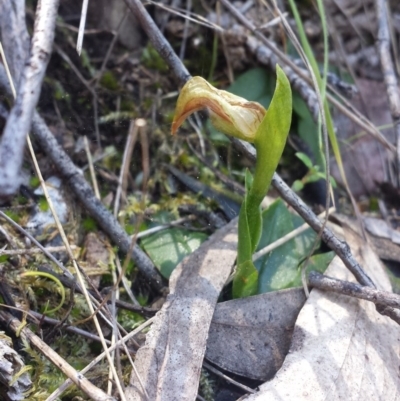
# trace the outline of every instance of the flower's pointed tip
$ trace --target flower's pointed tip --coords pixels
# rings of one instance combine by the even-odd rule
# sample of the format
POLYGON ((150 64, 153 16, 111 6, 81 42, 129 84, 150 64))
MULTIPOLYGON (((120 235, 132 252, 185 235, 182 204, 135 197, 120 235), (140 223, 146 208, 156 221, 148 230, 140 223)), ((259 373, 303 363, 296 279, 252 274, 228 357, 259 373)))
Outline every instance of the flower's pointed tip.
POLYGON ((176 119, 174 119, 171 126, 171 133, 172 135, 176 135, 176 133, 179 127, 177 124, 178 123, 174 120, 176 119))

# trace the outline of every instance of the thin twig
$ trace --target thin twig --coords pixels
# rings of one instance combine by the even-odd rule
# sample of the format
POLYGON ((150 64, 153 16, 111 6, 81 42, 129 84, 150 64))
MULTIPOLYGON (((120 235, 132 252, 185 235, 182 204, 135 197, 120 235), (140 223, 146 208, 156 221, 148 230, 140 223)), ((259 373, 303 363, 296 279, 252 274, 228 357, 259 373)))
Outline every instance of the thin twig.
POLYGON ((129 167, 131 160, 132 154, 138 135, 139 130, 139 126, 136 121, 131 121, 129 128, 128 135, 126 143, 119 176, 118 185, 115 197, 114 208, 114 216, 117 220, 120 205, 121 195, 124 199, 126 196, 126 192, 128 179, 129 167))
MULTIPOLYGON (((0 251, 0 255, 14 256, 19 255, 32 255, 40 253, 43 253, 43 250, 35 247, 36 248, 18 249, 11 249, 13 250, 1 249, 0 251)), ((42 248, 47 252, 50 253, 67 252, 65 246, 53 246, 51 247, 46 247, 42 248)), ((72 250, 78 249, 78 247, 74 245, 70 245, 72 250)))
POLYGON ((78 37, 77 42, 76 49, 79 55, 81 55, 82 48, 86 22, 87 13, 88 5, 89 0, 83 0, 82 7, 81 16, 80 20, 78 37))
POLYGON ((378 290, 355 283, 341 280, 329 277, 314 271, 309 273, 308 282, 310 286, 326 291, 330 291, 366 300, 374 303, 392 307, 400 310, 400 296, 391 292, 378 290))
POLYGON ((397 186, 400 186, 400 95, 398 87, 398 83, 391 55, 390 35, 388 17, 388 3, 384 0, 375 0, 378 26, 377 39, 377 45, 383 74, 391 113, 395 129, 396 141, 396 155, 397 177, 397 186))
POLYGON ((100 200, 101 199, 99 190, 95 171, 93 163, 93 161, 91 153, 87 136, 86 135, 83 137, 85 150, 87 157, 88 163, 94 191, 96 198, 100 200))

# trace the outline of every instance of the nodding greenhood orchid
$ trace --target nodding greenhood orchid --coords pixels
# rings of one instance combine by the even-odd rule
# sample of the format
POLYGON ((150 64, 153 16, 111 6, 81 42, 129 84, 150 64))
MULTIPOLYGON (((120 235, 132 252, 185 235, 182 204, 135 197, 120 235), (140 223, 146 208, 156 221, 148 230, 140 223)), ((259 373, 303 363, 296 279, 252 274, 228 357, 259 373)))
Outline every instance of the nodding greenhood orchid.
POLYGON ((261 209, 260 205, 267 191, 282 154, 285 145, 291 122, 292 106, 292 96, 289 81, 281 68, 277 65, 277 85, 271 102, 268 111, 258 103, 249 101, 225 91, 216 89, 201 77, 193 77, 184 85, 178 98, 175 114, 171 128, 173 135, 189 115, 206 107, 210 112, 211 121, 216 128, 224 133, 254 144, 257 152, 257 159, 253 178, 247 170, 246 175, 246 194, 239 214, 238 235, 238 252, 236 273, 233 282, 233 297, 241 297, 256 294, 258 290, 258 272, 252 261, 252 256, 260 240, 262 225, 261 209))
POLYGON ((223 90, 218 90, 201 77, 195 76, 188 81, 183 87, 178 98, 175 114, 171 130, 174 135, 178 129, 189 115, 199 110, 207 108, 210 112, 210 119, 215 128, 224 133, 249 142, 254 142, 257 130, 266 114, 266 109, 257 102, 252 102, 223 90))

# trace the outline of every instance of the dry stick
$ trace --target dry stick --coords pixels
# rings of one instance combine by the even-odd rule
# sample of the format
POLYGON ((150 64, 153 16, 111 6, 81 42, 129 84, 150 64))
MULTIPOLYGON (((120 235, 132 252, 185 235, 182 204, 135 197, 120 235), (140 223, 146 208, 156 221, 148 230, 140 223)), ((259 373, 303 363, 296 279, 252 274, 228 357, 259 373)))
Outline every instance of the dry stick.
MULTIPOLYGON (((13 250, 1 249, 0 251, 0 255, 14 256, 19 255, 32 255, 40 253, 44 252, 42 251, 44 250, 34 247, 36 248, 18 249, 11 249, 13 250)), ((53 246, 51 247, 44 247, 47 253, 65 252, 67 251, 65 246, 53 246)), ((71 249, 74 250, 78 249, 78 247, 74 245, 71 245, 71 249)))
POLYGON ((76 49, 79 55, 81 55, 82 48, 86 21, 88 5, 89 0, 83 0, 82 6, 81 17, 79 27, 78 37, 77 42, 76 49))
POLYGON ((85 150, 87 157, 89 168, 90 173, 92 181, 94 191, 96 198, 100 200, 101 198, 99 190, 95 171, 92 157, 91 153, 87 136, 86 135, 82 138, 84 139, 84 144, 85 150))
POLYGON ((330 291, 366 300, 377 304, 381 304, 398 309, 400 309, 400 296, 391 292, 373 289, 372 288, 355 283, 337 279, 329 277, 314 271, 309 273, 309 284, 313 287, 326 291, 330 291))
MULTIPOLYGON (((24 310, 21 312, 27 313, 28 319, 34 321, 35 324, 47 324, 55 326, 60 326, 61 321, 56 319, 51 318, 35 311, 30 310, 28 311, 24 310), (30 315, 37 319, 36 320, 31 318, 29 319, 30 315)), ((73 333, 94 341, 100 342, 100 338, 96 335, 90 332, 86 331, 74 326, 68 325, 62 325, 62 328, 68 332, 73 333)), ((106 339, 106 343, 109 345, 111 342, 106 339)))
POLYGON ((100 389, 95 386, 87 379, 82 374, 77 371, 63 359, 50 347, 31 331, 29 328, 25 327, 20 330, 22 323, 7 312, 0 311, 0 320, 15 333, 20 333, 20 337, 31 344, 43 354, 56 366, 76 384, 78 388, 79 388, 93 400, 104 401, 115 401, 115 398, 108 396, 100 389))
MULTIPOLYGON (((239 21, 248 29, 272 52, 286 65, 290 67, 299 77, 296 79, 301 79, 312 85, 311 79, 303 69, 299 67, 285 54, 272 43, 256 28, 252 22, 248 19, 227 0, 220 0, 232 14, 239 21)), ((336 98, 327 92, 326 96, 329 102, 367 132, 374 136, 384 146, 393 152, 395 148, 365 117, 361 119, 359 115, 357 120, 352 114, 350 104, 342 104, 335 99, 336 98)))
POLYGON ((377 40, 377 45, 383 74, 391 113, 395 129, 396 141, 396 156, 397 178, 397 186, 400 186, 400 96, 398 87, 398 83, 391 55, 390 42, 390 35, 389 28, 387 2, 384 0, 375 0, 378 25, 377 40))
POLYGON ((40 95, 41 87, 45 72, 50 56, 54 37, 55 23, 59 0, 40 0, 37 6, 31 52, 28 62, 24 66, 21 77, 19 81, 17 98, 8 118, 0 142, 0 196, 8 197, 16 193, 20 185, 20 171, 22 163, 26 137, 30 128, 33 114, 40 95))
MULTIPOLYGON (((153 323, 155 317, 153 317, 135 329, 118 341, 112 346, 109 349, 110 352, 121 345, 127 342, 131 338, 153 323)), ((46 401, 55 401, 67 388, 73 384, 72 379, 67 379, 64 383, 47 398, 46 401)), ((89 371, 89 370, 103 359, 105 355, 104 351, 103 353, 97 356, 92 362, 79 372, 82 375, 89 371)))
POLYGON ((134 147, 138 136, 139 130, 139 125, 137 124, 137 120, 135 121, 132 120, 130 124, 129 129, 128 137, 126 143, 119 177, 117 191, 115 196, 114 209, 114 216, 117 220, 120 203, 121 196, 126 197, 126 192, 128 179, 129 167, 131 160, 134 147))

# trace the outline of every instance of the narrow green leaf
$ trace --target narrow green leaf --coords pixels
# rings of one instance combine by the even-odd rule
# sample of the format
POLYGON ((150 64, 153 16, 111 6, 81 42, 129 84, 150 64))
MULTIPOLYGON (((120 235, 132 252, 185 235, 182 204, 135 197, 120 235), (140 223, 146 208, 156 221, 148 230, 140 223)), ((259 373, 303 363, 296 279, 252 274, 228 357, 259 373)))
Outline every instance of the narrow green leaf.
POLYGON ((249 196, 249 202, 260 204, 268 189, 273 175, 276 169, 283 152, 285 146, 291 123, 292 109, 292 96, 290 84, 283 70, 277 64, 276 68, 277 76, 277 81, 275 91, 270 105, 267 112, 256 133, 256 138, 254 143, 257 151, 257 159, 253 183, 249 196))
POLYGON ((313 164, 309 156, 304 153, 300 152, 296 152, 295 154, 297 158, 301 160, 305 166, 309 169, 313 168, 313 164))
MULTIPOLYGON (((329 252, 321 254, 313 255, 309 260, 306 267, 306 276, 313 270, 322 273, 324 273, 327 268, 332 261, 335 256, 335 252, 329 252)), ((291 287, 302 287, 301 273, 304 263, 299 266, 297 275, 293 281, 291 287)))
MULTIPOLYGON (((285 146, 291 122, 292 108, 292 97, 290 84, 283 70, 277 64, 276 68, 277 76, 277 81, 275 91, 271 103, 267 112, 256 133, 255 145, 257 152, 257 158, 253 183, 247 197, 248 223, 250 227, 260 227, 260 205, 269 187, 274 173, 277 167, 285 146)), ((252 231, 252 241, 253 249, 255 249, 259 240, 259 232, 252 231)))
POLYGON ((262 217, 260 205, 270 185, 272 177, 276 169, 284 148, 291 123, 292 107, 292 96, 289 82, 283 70, 277 64, 277 81, 275 91, 269 108, 257 131, 254 143, 257 151, 257 158, 255 172, 252 182, 250 174, 246 172, 246 186, 247 192, 239 217, 239 230, 237 270, 233 284, 233 297, 241 297, 257 293, 258 283, 258 272, 252 261, 252 256, 260 240, 262 229, 262 217))

